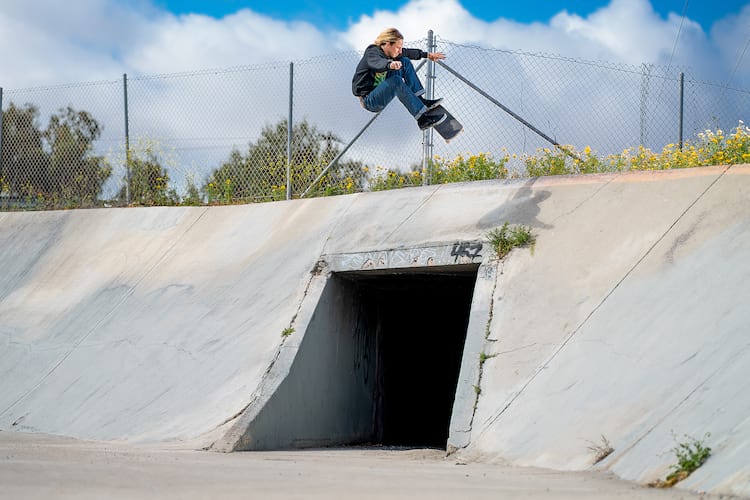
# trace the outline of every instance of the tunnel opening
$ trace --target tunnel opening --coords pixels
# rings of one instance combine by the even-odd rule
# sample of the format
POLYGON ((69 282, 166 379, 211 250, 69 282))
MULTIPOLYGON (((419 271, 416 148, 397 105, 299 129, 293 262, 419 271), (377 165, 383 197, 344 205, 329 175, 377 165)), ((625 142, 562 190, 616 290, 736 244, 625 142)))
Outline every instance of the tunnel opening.
POLYGON ((256 399, 243 413, 226 437, 232 450, 257 450, 366 445, 405 447, 447 448, 454 405, 471 312, 479 264, 455 265, 357 271, 332 272, 326 279, 311 311, 304 313, 304 335, 289 334, 256 399))
POLYGON ((429 268, 336 273, 334 278, 355 287, 358 330, 366 329, 368 358, 374 362, 372 390, 372 432, 369 442, 390 446, 445 448, 449 433, 451 417, 466 336, 478 265, 463 265, 435 269, 429 268))

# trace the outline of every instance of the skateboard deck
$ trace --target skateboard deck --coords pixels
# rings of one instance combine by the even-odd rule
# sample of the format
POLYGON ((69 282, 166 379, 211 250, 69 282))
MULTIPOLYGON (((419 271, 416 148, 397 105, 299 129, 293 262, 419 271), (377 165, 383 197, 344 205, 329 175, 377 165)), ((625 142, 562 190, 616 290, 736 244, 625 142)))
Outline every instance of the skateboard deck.
POLYGON ((463 125, 441 105, 427 112, 430 114, 435 114, 446 113, 446 118, 440 123, 433 127, 443 138, 448 143, 458 134, 463 131, 463 125))

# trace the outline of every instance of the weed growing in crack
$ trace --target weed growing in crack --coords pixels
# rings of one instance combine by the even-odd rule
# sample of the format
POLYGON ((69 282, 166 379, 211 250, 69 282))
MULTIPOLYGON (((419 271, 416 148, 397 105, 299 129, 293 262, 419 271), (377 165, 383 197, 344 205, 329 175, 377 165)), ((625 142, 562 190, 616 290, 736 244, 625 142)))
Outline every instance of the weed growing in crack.
POLYGON ((497 356, 497 354, 488 354, 484 352, 481 352, 479 356, 480 366, 481 367, 487 360, 497 356))
POLYGON ((512 227, 506 221, 501 228, 496 228, 488 232, 487 236, 492 247, 497 257, 501 259, 507 255, 514 247, 523 247, 535 244, 535 238, 530 228, 522 225, 512 227))
POLYGON ((611 454, 614 450, 607 438, 602 434, 600 444, 594 443, 589 441, 590 444, 587 448, 595 454, 593 465, 598 463, 611 454))
POLYGON ((665 480, 658 480, 649 484, 649 486, 663 488, 671 487, 678 482, 684 479, 701 466, 711 455, 711 448, 705 445, 705 440, 709 438, 711 433, 706 433, 703 439, 699 440, 685 434, 686 441, 680 442, 671 450, 675 453, 677 459, 677 463, 670 466, 672 472, 667 476, 665 480))
POLYGON ((294 328, 288 327, 283 330, 281 334, 283 338, 285 338, 291 335, 295 331, 294 328))

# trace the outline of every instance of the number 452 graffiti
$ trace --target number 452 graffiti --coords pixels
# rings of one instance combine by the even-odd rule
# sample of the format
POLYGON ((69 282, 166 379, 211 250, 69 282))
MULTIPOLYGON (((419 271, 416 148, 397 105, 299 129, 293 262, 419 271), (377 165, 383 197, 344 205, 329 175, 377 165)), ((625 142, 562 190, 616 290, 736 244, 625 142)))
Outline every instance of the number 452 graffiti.
POLYGON ((483 246, 482 242, 478 241, 466 241, 462 242, 458 242, 454 243, 450 256, 454 256, 454 262, 457 262, 460 257, 465 257, 469 259, 473 262, 476 258, 481 258, 482 256, 479 252, 482 250, 483 246))

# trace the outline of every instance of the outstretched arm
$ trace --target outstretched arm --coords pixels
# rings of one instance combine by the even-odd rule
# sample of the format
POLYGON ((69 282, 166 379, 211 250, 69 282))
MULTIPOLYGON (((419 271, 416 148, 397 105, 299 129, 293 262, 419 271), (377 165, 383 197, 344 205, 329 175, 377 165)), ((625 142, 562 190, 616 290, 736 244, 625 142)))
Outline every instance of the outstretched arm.
POLYGON ((424 51, 420 49, 410 48, 403 48, 402 51, 402 55, 412 60, 418 60, 423 58, 427 58, 433 61, 441 60, 445 58, 445 54, 441 52, 433 52, 429 53, 424 51))

